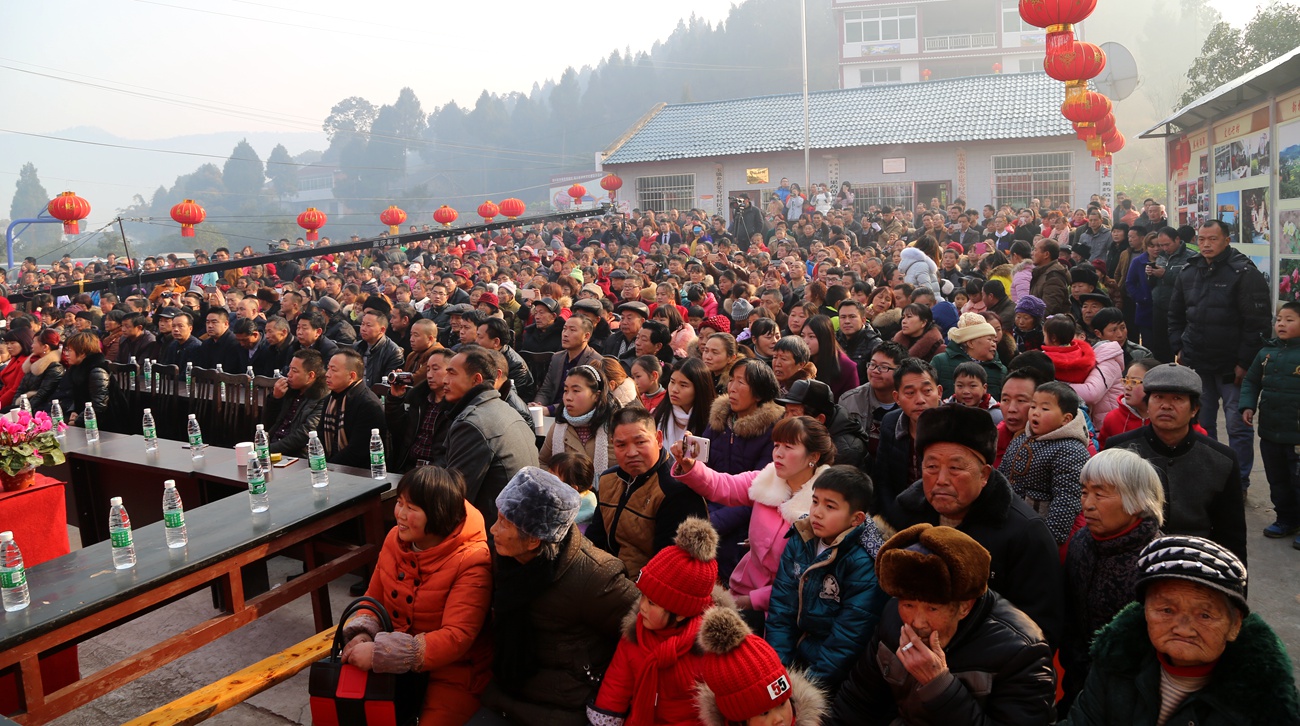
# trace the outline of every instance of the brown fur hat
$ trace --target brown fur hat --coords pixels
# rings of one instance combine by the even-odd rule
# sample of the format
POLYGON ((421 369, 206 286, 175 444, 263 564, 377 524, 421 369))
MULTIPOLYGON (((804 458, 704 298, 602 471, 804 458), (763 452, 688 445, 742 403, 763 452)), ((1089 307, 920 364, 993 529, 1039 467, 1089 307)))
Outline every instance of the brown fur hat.
POLYGON ((922 457, 929 446, 938 443, 953 443, 966 447, 982 457, 985 464, 991 465, 996 458, 997 430, 990 415, 984 410, 954 403, 923 411, 916 424, 915 451, 918 458, 922 457))
POLYGON ((914 600, 937 604, 953 603, 978 598, 986 591, 990 572, 990 556, 987 550, 972 538, 957 529, 921 523, 900 531, 884 544, 878 555, 876 570, 881 588, 891 596, 903 600, 914 600))

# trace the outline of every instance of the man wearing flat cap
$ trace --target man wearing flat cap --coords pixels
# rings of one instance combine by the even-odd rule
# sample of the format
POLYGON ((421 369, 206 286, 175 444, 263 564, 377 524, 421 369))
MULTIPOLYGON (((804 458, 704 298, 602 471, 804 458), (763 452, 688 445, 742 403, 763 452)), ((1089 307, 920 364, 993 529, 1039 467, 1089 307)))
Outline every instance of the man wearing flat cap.
POLYGON ((954 527, 975 540, 988 551, 993 566, 988 585, 1032 618, 1052 645, 1058 642, 1063 629, 1064 610, 1062 576, 1058 548, 1043 519, 1012 490, 1005 476, 991 466, 996 454, 997 431, 987 411, 951 403, 922 412, 917 422, 914 453, 920 460, 921 479, 898 495, 888 523, 900 530, 921 523, 954 527))
POLYGON ((1232 551, 1244 564, 1247 560, 1247 545, 1243 490, 1240 485, 1240 468, 1234 450, 1192 429, 1201 406, 1202 382, 1200 375, 1192 368, 1171 363, 1157 366, 1148 371, 1143 381, 1149 420, 1145 426, 1107 439, 1105 449, 1124 448, 1139 454, 1157 469, 1165 490, 1166 512, 1163 533, 1204 537, 1232 551))
POLYGON ((882 589, 893 598, 886 604, 872 641, 836 698, 831 724, 1046 724, 1054 722, 1055 682, 1051 650, 1034 621, 989 587, 991 555, 978 542, 957 529, 921 523, 901 531, 882 546, 875 569, 882 589))

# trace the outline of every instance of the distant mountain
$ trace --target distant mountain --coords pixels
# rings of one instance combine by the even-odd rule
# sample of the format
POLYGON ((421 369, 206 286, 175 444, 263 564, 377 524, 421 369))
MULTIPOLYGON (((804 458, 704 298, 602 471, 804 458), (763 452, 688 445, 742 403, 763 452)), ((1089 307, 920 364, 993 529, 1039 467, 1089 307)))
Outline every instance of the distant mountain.
POLYGON ((166 153, 154 153, 0 133, 0 203, 7 212, 19 168, 28 161, 36 164, 42 183, 52 196, 63 190, 74 190, 92 204, 90 224, 97 227, 112 218, 116 210, 130 204, 136 193, 148 200, 159 186, 171 187, 178 176, 191 173, 203 163, 211 162, 221 166, 239 141, 246 138, 264 162, 276 144, 284 144, 292 156, 308 150, 326 148, 328 143, 323 132, 223 132, 144 140, 119 137, 98 128, 82 126, 42 133, 47 135, 103 144, 214 155, 218 158, 166 153))

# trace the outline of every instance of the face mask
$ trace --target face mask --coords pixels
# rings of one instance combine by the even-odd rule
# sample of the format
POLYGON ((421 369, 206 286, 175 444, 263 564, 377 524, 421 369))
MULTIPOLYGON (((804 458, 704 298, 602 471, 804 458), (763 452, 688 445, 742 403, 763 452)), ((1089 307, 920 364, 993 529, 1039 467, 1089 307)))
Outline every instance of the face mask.
POLYGON ((695 227, 694 226, 693 231, 698 234, 698 233, 702 232, 702 228, 700 227, 695 227))

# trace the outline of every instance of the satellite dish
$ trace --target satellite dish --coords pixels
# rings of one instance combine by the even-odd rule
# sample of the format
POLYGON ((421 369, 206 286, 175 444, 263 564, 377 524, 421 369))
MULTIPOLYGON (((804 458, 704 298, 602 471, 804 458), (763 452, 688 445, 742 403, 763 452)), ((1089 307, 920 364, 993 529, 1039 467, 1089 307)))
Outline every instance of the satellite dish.
POLYGON ((1140 84, 1137 67, 1134 57, 1128 49, 1116 42, 1105 42, 1100 47, 1106 57, 1106 64, 1102 73, 1093 80, 1095 90, 1105 95, 1114 101, 1121 101, 1130 96, 1140 84))

